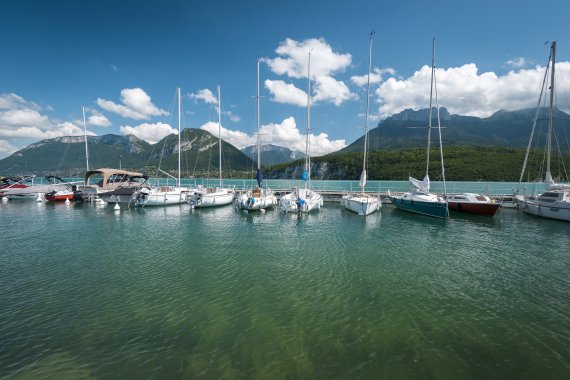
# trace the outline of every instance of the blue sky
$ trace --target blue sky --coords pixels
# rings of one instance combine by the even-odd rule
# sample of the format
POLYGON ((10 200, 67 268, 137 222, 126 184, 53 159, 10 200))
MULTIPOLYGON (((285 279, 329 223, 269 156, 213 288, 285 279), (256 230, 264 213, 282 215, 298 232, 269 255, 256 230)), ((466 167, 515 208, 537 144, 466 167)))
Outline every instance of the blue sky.
POLYGON ((546 41, 558 40, 559 107, 570 83, 570 31, 567 26, 570 3, 562 0, 551 1, 549 10, 530 1, 324 1, 244 1, 66 0, 52 1, 4 0, 1 5, 0 30, 3 52, 0 62, 0 159, 33 142, 47 138, 83 133, 81 106, 87 107, 88 132, 95 135, 132 133, 152 143, 177 129, 175 91, 180 85, 183 93, 183 126, 217 131, 215 92, 218 83, 222 86, 223 138, 240 148, 253 143, 255 128, 256 59, 261 56, 261 119, 264 142, 304 150, 307 57, 312 50, 312 151, 317 155, 343 148, 363 134, 368 56, 368 34, 374 29, 371 125, 406 108, 427 108, 429 99, 429 68, 432 36, 436 36, 436 56, 439 102, 453 113, 485 117, 500 109, 511 110, 535 106, 549 47, 546 41))

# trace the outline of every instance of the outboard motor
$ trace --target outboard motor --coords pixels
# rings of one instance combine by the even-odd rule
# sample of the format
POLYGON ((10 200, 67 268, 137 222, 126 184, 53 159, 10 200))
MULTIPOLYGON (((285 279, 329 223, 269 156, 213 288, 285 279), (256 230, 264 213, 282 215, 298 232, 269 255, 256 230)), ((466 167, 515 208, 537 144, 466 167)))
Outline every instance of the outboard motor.
POLYGON ((84 200, 83 194, 81 190, 78 190, 76 185, 72 185, 73 199, 74 202, 83 202, 84 200))

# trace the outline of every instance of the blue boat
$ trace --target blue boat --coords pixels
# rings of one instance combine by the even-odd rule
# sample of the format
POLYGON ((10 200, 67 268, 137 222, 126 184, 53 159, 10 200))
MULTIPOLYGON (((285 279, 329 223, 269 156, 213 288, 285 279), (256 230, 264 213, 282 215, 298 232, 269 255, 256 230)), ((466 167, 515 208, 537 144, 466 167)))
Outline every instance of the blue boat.
MULTIPOLYGON (((429 166, 429 162, 432 121, 432 95, 434 92, 435 60, 435 38, 432 45, 432 65, 431 78, 430 101, 427 146, 426 173, 424 179, 420 181, 410 176, 409 180, 412 190, 397 196, 393 195, 388 191, 390 200, 396 207, 406 211, 439 218, 447 218, 449 214, 447 201, 439 195, 430 193, 429 166)), ((441 130, 439 112, 439 108, 436 97, 436 105, 437 127, 439 134, 439 141, 441 160, 441 167, 445 193, 445 175, 441 139, 441 130)))

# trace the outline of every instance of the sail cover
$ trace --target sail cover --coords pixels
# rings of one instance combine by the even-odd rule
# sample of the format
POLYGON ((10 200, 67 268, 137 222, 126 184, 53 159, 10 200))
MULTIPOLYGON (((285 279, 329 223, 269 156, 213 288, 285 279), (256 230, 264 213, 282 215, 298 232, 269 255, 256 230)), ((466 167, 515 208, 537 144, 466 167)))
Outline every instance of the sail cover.
POLYGON ((410 176, 409 179, 411 185, 420 192, 425 194, 429 193, 430 187, 430 181, 428 175, 426 175, 422 181, 420 181, 410 176))
POLYGON ((256 180, 257 178, 258 187, 262 188, 263 179, 261 169, 257 169, 256 180))
POLYGON ((301 179, 304 181, 308 181, 309 179, 309 174, 307 170, 304 170, 301 176, 301 179))
POLYGON ((360 177, 359 186, 364 189, 365 185, 366 185, 366 181, 367 177, 366 170, 363 170, 360 177))

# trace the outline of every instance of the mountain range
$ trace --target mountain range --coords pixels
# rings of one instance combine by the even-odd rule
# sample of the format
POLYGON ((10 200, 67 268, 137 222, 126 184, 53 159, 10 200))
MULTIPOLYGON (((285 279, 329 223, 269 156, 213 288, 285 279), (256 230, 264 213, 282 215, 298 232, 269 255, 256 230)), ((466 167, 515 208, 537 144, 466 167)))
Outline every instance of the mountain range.
MULTIPOLYGON (((487 118, 453 115, 442 107, 440 113, 443 147, 461 146, 500 147, 514 148, 526 147, 536 110, 500 111, 487 118)), ((111 135, 89 136, 88 140, 90 168, 109 167, 120 167, 143 172, 151 176, 160 176, 158 169, 164 170, 175 176, 178 166, 178 137, 173 134, 152 145, 132 135, 111 135)), ((53 174, 80 177, 86 172, 85 137, 62 137, 36 142, 0 161, 0 175, 36 174, 41 175, 53 174)), ((369 147, 371 152, 400 150, 414 148, 425 148, 429 115, 429 109, 417 110, 406 110, 385 119, 369 132, 369 147)), ((181 177, 218 177, 218 138, 203 130, 197 129, 184 129, 181 134, 181 177)), ((303 153, 272 145, 264 145, 262 149, 262 164, 271 171, 270 176, 274 178, 295 178, 303 169, 303 153)), ((357 167, 362 155, 353 155, 363 151, 364 136, 343 149, 314 160, 312 172, 315 178, 341 178, 352 179, 352 169, 347 171, 339 167, 343 155, 353 156, 357 167)), ((222 169, 224 177, 250 177, 256 166, 257 151, 255 146, 241 150, 222 140, 222 169)), ((556 109, 554 115, 561 142, 568 141, 567 132, 570 125, 570 115, 556 109)), ((535 134, 543 135, 547 127, 547 111, 541 108, 535 134)), ((432 142, 437 143, 437 128, 432 133, 432 142)), ((432 127, 438 126, 433 113, 432 127)), ((478 154, 483 154, 485 150, 480 150, 478 154)))

